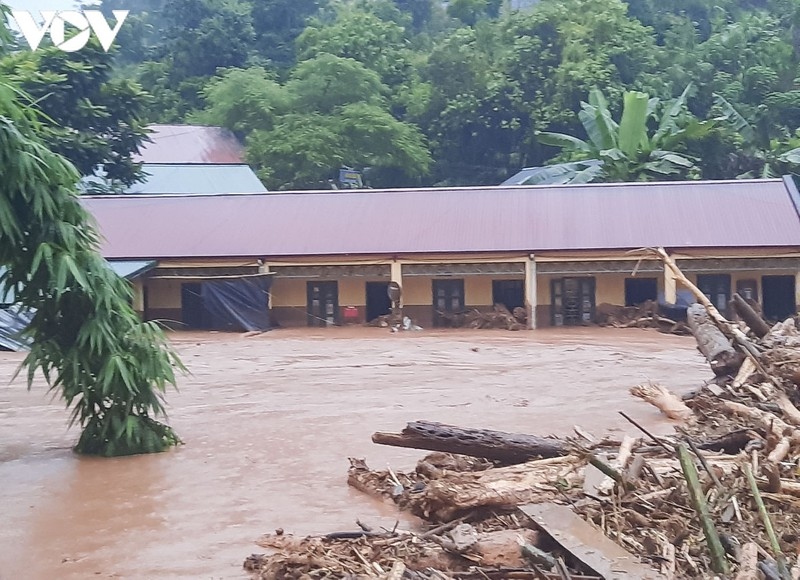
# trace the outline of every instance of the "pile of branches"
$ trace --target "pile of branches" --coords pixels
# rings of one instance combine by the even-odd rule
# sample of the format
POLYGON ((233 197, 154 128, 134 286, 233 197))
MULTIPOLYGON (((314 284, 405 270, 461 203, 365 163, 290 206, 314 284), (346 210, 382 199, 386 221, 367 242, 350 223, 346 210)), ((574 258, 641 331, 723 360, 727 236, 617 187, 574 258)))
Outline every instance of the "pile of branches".
POLYGON ((272 553, 252 557, 245 563, 263 579, 292 578, 551 578, 560 579, 635 578, 722 578, 783 580, 800 579, 800 333, 793 318, 770 327, 756 313, 742 310, 738 324, 725 319, 661 249, 659 255, 681 283, 694 292, 699 303, 690 308, 688 323, 715 377, 685 399, 658 385, 639 385, 630 391, 678 422, 674 435, 657 437, 623 413, 633 427, 622 439, 599 438, 576 426, 575 436, 561 439, 462 428, 426 422, 409 423, 400 434, 375 433, 375 443, 432 450, 410 473, 370 469, 362 460, 352 459, 347 481, 352 487, 410 512, 427 522, 427 531, 374 530, 361 524, 358 530, 307 539, 268 535, 261 542, 272 553))
POLYGON ((525 330, 527 321, 527 314, 525 309, 520 307, 514 308, 512 313, 504 304, 494 304, 492 311, 486 312, 482 312, 476 309, 466 314, 464 321, 464 325, 470 328, 477 329, 503 329, 512 331, 525 330))
POLYGON ((658 303, 650 299, 636 306, 624 306, 605 303, 601 303, 596 306, 594 320, 595 324, 604 327, 627 328, 654 328, 664 333, 683 335, 692 334, 687 325, 682 321, 676 321, 661 314, 658 303))

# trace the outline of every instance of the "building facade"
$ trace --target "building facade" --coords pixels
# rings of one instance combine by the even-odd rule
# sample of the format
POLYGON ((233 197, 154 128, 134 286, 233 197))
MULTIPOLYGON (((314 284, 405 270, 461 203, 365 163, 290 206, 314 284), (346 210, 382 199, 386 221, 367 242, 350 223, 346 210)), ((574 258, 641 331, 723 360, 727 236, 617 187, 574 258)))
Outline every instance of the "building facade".
POLYGON ((199 295, 204 280, 268 276, 271 282, 263 300, 274 324, 285 327, 363 323, 388 312, 387 286, 391 280, 401 285, 403 312, 424 327, 448 326, 454 314, 473 309, 490 309, 496 303, 527 309, 531 328, 590 323, 598 303, 630 305, 653 299, 667 305, 681 302, 683 291, 657 261, 637 249, 664 246, 683 270, 723 311, 734 291, 760 303, 767 318, 779 319, 796 312, 800 299, 800 197, 792 179, 767 180, 401 190, 279 193, 243 195, 92 197, 84 199, 104 235, 103 255, 113 260, 156 260, 157 266, 135 280, 136 307, 146 319, 172 320, 179 327, 209 327, 199 295))

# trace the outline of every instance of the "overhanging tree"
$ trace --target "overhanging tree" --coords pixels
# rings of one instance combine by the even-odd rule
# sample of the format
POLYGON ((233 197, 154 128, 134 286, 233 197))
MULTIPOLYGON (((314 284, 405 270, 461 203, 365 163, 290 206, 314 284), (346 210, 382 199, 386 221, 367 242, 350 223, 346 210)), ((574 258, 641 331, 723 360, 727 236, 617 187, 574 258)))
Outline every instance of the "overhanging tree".
MULTIPOLYGON (((0 285, 16 288, 16 297, 21 306, 36 310, 31 323, 24 333, 33 340, 31 349, 24 362, 30 387, 37 371, 41 371, 53 391, 59 389, 73 418, 83 429, 75 451, 87 454, 113 456, 162 451, 180 442, 173 429, 155 419, 164 413, 163 394, 168 384, 175 384, 175 369, 184 369, 176 354, 170 349, 161 330, 152 323, 141 323, 131 305, 132 290, 126 281, 117 276, 98 253, 98 237, 88 212, 82 207, 75 189, 79 174, 67 160, 49 150, 40 139, 38 115, 24 94, 10 85, 0 82, 0 266, 7 268, 0 278, 0 285)), ((0 51, 7 36, 4 5, 0 4, 0 51)))

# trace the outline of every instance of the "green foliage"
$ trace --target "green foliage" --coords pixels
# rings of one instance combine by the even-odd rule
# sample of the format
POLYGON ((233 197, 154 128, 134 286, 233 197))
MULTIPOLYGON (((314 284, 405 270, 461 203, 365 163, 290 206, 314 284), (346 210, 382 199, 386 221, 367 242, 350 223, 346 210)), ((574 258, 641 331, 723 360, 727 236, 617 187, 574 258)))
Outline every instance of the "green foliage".
MULTIPOLYGON (((346 103, 364 102, 389 112, 399 122, 415 126, 429 145, 433 160, 423 182, 438 184, 497 184, 523 166, 542 166, 553 153, 536 139, 537 130, 574 135, 583 129, 579 115, 594 86, 607 95, 611 116, 619 118, 625 93, 642 92, 668 102, 692 84, 691 112, 700 120, 723 116, 716 95, 726 99, 756 133, 758 148, 741 148, 745 140, 729 123, 721 123, 701 137, 686 142, 684 154, 696 157, 696 172, 709 179, 759 174, 769 154, 777 161, 774 170, 790 167, 779 160, 800 125, 800 42, 800 1, 796 0, 541 0, 516 11, 500 0, 453 0, 445 4, 431 0, 141 0, 120 35, 119 75, 135 77, 152 97, 146 111, 149 121, 175 122, 218 119, 246 137, 255 131, 272 131, 291 105, 326 116, 346 103), (330 81, 334 75, 323 70, 324 57, 354 60, 378 75, 382 88, 376 97, 373 80, 366 81, 360 100, 357 85, 330 81), (217 83, 235 70, 244 71, 237 91, 228 80, 229 95, 206 100, 217 83), (221 115, 222 101, 229 102, 228 113, 221 115)), ((381 173, 381 183, 404 185, 409 173, 381 173)), ((339 63, 341 76, 356 74, 348 60, 339 63)), ((124 0, 106 0, 104 10, 123 8, 124 0)), ((327 128, 339 135, 338 124, 327 128)))
POLYGON ((379 74, 383 82, 390 86, 398 85, 408 79, 410 63, 410 54, 405 45, 406 32, 403 26, 390 19, 385 19, 371 11, 356 6, 340 4, 331 23, 318 20, 312 22, 297 39, 298 55, 301 61, 310 59, 325 53, 354 60, 379 74))
POLYGON ((301 110, 312 110, 324 113, 328 113, 339 107, 349 104, 360 103, 380 105, 383 100, 382 95, 389 91, 382 83, 379 76, 374 70, 370 70, 351 58, 343 58, 323 53, 315 58, 299 63, 292 72, 286 88, 292 95, 294 105, 301 110))
POLYGON ((559 183, 584 183, 588 181, 646 181, 676 177, 683 178, 696 176, 695 162, 680 150, 687 140, 698 139, 708 134, 714 126, 708 122, 699 122, 686 115, 686 101, 691 87, 687 87, 679 98, 663 107, 658 99, 651 99, 647 94, 639 92, 624 93, 622 114, 619 124, 614 120, 602 92, 596 89, 591 92, 588 103, 583 103, 579 117, 589 140, 585 141, 566 134, 542 132, 537 135, 542 144, 561 148, 570 161, 567 165, 545 168, 533 176, 536 183, 544 183, 551 179, 559 183), (657 121, 657 129, 650 135, 648 126, 652 118, 657 121), (590 160, 594 163, 584 167, 573 162, 590 160))
POLYGON ((74 450, 87 454, 111 456, 162 451, 181 442, 171 428, 154 419, 164 413, 162 396, 167 384, 175 384, 174 368, 183 368, 175 353, 169 348, 161 331, 151 323, 142 324, 131 306, 131 287, 111 270, 98 253, 98 237, 75 192, 78 173, 68 161, 46 148, 40 138, 41 128, 31 106, 21 105, 22 94, 7 84, 0 84, 0 166, 4 177, 0 184, 0 264, 8 269, 0 282, 19 289, 16 296, 21 305, 36 310, 32 322, 25 332, 34 342, 24 362, 30 386, 37 370, 42 372, 52 390, 60 390, 73 419, 84 429, 74 450))
POLYGON ((342 165, 361 169, 372 168, 371 185, 383 185, 382 176, 390 176, 394 183, 415 182, 429 170, 430 158, 424 137, 416 127, 395 118, 387 109, 385 95, 389 92, 377 73, 352 59, 322 53, 316 57, 299 63, 291 72, 287 81, 282 86, 262 68, 228 70, 210 82, 203 93, 209 107, 191 118, 195 121, 226 126, 246 138, 248 159, 269 189, 304 189, 327 188, 342 165))
POLYGON ((246 69, 232 69, 224 71, 221 75, 211 80, 204 90, 204 98, 209 105, 205 110, 192 116, 191 120, 201 123, 229 128, 240 136, 244 136, 254 130, 268 130, 273 128, 276 116, 287 113, 289 109, 289 96, 284 88, 269 75, 263 68, 253 67, 246 69))
POLYGON ((53 47, 43 48, 33 52, 23 51, 0 60, 0 76, 16 84, 33 98, 46 117, 47 122, 39 126, 50 149, 66 157, 76 166, 82 175, 92 175, 98 170, 111 181, 130 185, 141 178, 140 165, 132 161, 131 157, 138 149, 146 135, 142 116, 147 96, 139 85, 127 79, 112 79, 112 57, 95 41, 75 53, 65 53, 53 47))

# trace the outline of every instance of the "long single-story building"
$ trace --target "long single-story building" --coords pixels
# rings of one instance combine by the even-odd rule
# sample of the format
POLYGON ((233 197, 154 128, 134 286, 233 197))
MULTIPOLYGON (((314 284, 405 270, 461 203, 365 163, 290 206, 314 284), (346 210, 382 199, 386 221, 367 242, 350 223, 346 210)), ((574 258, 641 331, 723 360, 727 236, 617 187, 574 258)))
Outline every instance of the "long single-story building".
POLYGON ((734 291, 761 303, 766 317, 777 319, 796 312, 800 299, 800 195, 792 178, 787 179, 645 183, 295 192, 217 195, 149 195, 84 197, 84 203, 97 220, 104 240, 101 252, 110 261, 154 261, 154 266, 135 279, 136 307, 146 319, 172 320, 192 328, 214 325, 204 311, 201 288, 205 280, 267 275, 272 282, 264 287, 264 307, 279 326, 362 323, 388 312, 387 286, 391 280, 401 285, 403 312, 425 327, 447 325, 447 313, 490 308, 496 303, 528 309, 530 328, 582 324, 592 319, 597 303, 632 305, 651 299, 675 305, 681 290, 657 259, 641 258, 636 249, 664 246, 687 274, 723 311, 734 291))

